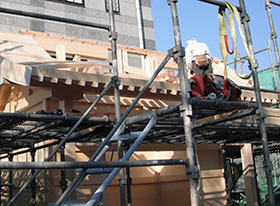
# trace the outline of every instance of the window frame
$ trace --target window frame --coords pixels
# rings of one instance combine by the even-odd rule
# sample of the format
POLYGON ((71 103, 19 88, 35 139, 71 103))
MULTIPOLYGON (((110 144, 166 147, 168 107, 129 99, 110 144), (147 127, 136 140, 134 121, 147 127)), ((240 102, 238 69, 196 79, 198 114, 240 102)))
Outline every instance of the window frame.
MULTIPOLYGON (((117 1, 118 6, 118 10, 116 12, 116 9, 115 11, 113 7, 113 12, 117 14, 120 14, 120 1, 118 0, 114 0, 112 1, 117 1)), ((109 4, 109 0, 104 0, 105 7, 105 11, 108 12, 109 12, 109 7, 108 9, 109 4)))
POLYGON ((49 1, 63 4, 75 6, 85 7, 85 0, 82 0, 82 3, 71 2, 66 0, 47 0, 49 1))

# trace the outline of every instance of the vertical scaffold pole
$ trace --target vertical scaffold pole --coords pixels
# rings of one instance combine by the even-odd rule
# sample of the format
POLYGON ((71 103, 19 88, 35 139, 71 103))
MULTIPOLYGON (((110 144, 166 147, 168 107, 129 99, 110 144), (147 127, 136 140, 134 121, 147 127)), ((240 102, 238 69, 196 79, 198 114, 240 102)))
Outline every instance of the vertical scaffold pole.
MULTIPOLYGON (((127 188, 127 206, 131 206, 132 204, 132 194, 131 190, 132 180, 130 173, 130 167, 127 167, 126 169, 127 185, 126 190, 127 188)), ((127 153, 127 150, 128 152, 130 146, 129 143, 127 143, 125 148, 127 153)))
POLYGON ((200 206, 200 175, 198 158, 196 152, 196 148, 194 140, 192 136, 192 123, 191 121, 192 109, 191 105, 189 101, 191 89, 190 86, 186 71, 184 58, 185 54, 181 42, 181 38, 179 24, 177 8, 176 4, 179 0, 167 0, 171 10, 175 42, 175 46, 174 55, 175 60, 178 65, 180 81, 181 95, 181 103, 182 101, 181 110, 182 117, 183 115, 186 146, 186 150, 187 156, 189 160, 189 166, 186 170, 190 187, 190 191, 191 205, 194 206, 200 206))
POLYGON ((2 205, 2 190, 3 184, 2 186, 3 181, 2 176, 2 169, 0 169, 0 205, 2 205))
MULTIPOLYGON (((274 25, 271 12, 271 5, 270 0, 265 0, 265 8, 267 11, 270 26, 271 34, 270 32, 272 43, 273 41, 273 46, 275 54, 276 62, 276 63, 275 67, 278 72, 279 78, 280 81, 280 71, 279 73, 280 65, 280 60, 278 47, 277 40, 277 35, 275 31, 274 25)), ((275 88, 279 88, 278 83, 276 80, 275 84, 277 84, 277 87, 275 88)))
MULTIPOLYGON (((34 178, 31 183, 31 191, 32 189, 31 194, 32 192, 31 197, 32 197, 31 202, 31 206, 36 206, 36 179, 34 178)), ((31 161, 34 162, 35 162, 36 149, 35 151, 34 146, 33 144, 32 147, 30 149, 31 161)), ((31 169, 31 174, 33 175, 35 173, 35 169, 31 169)))
MULTIPOLYGON (((135 98, 128 108, 124 113, 120 119, 112 129, 109 133, 96 150, 94 154, 90 157, 89 162, 98 161, 101 153, 105 152, 108 148, 108 144, 110 140, 115 134, 119 134, 118 132, 121 126, 132 110, 139 101, 140 99, 147 90, 151 85, 154 80, 159 73, 164 67, 170 59, 171 55, 169 51, 168 53, 156 70, 154 73, 146 83, 144 87, 140 91, 135 98)), ((61 205, 63 201, 65 201, 71 194, 86 176, 87 175, 86 170, 82 170, 79 174, 72 182, 66 190, 61 196, 57 202, 56 205, 57 206, 61 205)), ((101 96, 103 96, 102 93, 101 96)))
MULTIPOLYGON (((273 77, 275 84, 275 88, 278 92, 279 90, 279 89, 276 73, 276 66, 274 64, 272 50, 270 42, 268 35, 267 37, 268 49, 270 57, 272 70, 273 72, 273 77)), ((280 96, 278 94, 278 98, 280 101, 280 97, 279 99, 280 96)))
MULTIPOLYGON (((8 183, 9 187, 8 185, 9 189, 9 199, 10 201, 13 197, 13 187, 14 189, 13 180, 13 170, 9 170, 9 174, 8 183)), ((13 155, 11 154, 9 154, 8 158, 10 162, 13 162, 13 155)))
POLYGON ((2 182, 3 182, 2 179, 2 169, 0 169, 0 205, 2 205, 2 185, 3 187, 2 182))
POLYGON ((272 177, 271 173, 272 169, 272 165, 270 160, 269 153, 267 134, 266 129, 266 125, 265 121, 266 115, 262 105, 260 89, 257 73, 256 69, 257 71, 258 66, 254 55, 254 51, 252 41, 250 30, 248 21, 249 22, 250 21, 249 17, 246 11, 244 0, 239 0, 240 5, 241 9, 241 19, 243 26, 244 24, 244 29, 248 45, 253 61, 253 65, 252 67, 251 65, 254 84, 256 99, 258 107, 258 110, 256 115, 259 123, 259 127, 261 135, 263 148, 264 162, 264 168, 265 170, 267 183, 269 199, 269 205, 271 206, 275 206, 275 199, 274 195, 272 177))
MULTIPOLYGON (((66 175, 66 171, 65 169, 61 169, 60 174, 61 172, 61 177, 60 184, 61 192, 64 193, 65 189, 66 191, 67 185, 66 175)), ((63 145, 62 147, 61 145, 60 152, 60 160, 61 162, 65 162, 65 145, 63 145)))
POLYGON ((220 147, 222 153, 223 159, 224 172, 224 176, 226 187, 226 195, 227 205, 232 205, 231 196, 231 191, 229 183, 228 170, 227 159, 226 150, 226 146, 225 144, 221 144, 220 147))
MULTIPOLYGON (((112 64, 113 69, 113 73, 115 80, 113 85, 114 87, 114 91, 115 109, 115 113, 117 121, 119 121, 121 117, 120 100, 120 93, 119 88, 120 82, 118 74, 117 50, 117 33, 115 27, 115 22, 113 6, 113 0, 109 0, 109 24, 110 28, 109 35, 111 44, 112 64)), ((122 168, 120 171, 119 175, 120 195, 120 205, 122 206, 126 206, 126 191, 125 189, 126 181, 124 169, 122 168)), ((118 144, 118 160, 122 159, 123 155, 123 143, 120 139, 117 144, 118 144)))

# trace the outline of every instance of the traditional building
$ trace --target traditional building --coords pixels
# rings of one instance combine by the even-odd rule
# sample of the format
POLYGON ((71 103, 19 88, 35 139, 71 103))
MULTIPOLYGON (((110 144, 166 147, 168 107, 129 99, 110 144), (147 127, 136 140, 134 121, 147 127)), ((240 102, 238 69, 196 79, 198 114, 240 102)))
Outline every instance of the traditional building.
MULTIPOLYGON (((14 21, 14 23, 1 26, 4 31, 0 32, 0 48, 1 54, 0 71, 1 79, 0 100, 1 118, 0 145, 1 159, 5 161, 42 161, 52 153, 57 143, 63 139, 79 118, 99 96, 101 91, 113 82, 112 75, 111 45, 107 41, 108 33, 83 27, 40 20, 3 13, 0 18, 7 18, 4 22, 14 21)), ((232 184, 227 182, 226 157, 238 154, 242 159, 247 199, 248 205, 257 204, 257 195, 251 145, 246 143, 252 142, 259 146, 259 134, 256 122, 255 92, 247 88, 249 81, 241 80, 230 69, 228 77, 243 87, 242 102, 231 103, 212 100, 193 100, 193 134, 196 141, 201 173, 201 200, 203 205, 226 205, 232 184), (229 122, 213 126, 223 118, 229 122)), ((134 107, 125 123, 124 134, 133 140, 128 141, 127 148, 153 116, 158 116, 159 121, 130 159, 135 160, 160 159, 186 159, 184 128, 179 108, 181 88, 176 77, 177 65, 171 58, 164 67, 165 71, 159 74, 157 79, 147 89, 138 103, 134 107)), ((150 77, 159 66, 167 54, 154 51, 154 40, 150 1, 136 1, 115 1, 114 7, 116 11, 116 28, 119 33, 117 62, 120 79, 120 107, 122 115, 129 108, 150 77)), ((130 170, 132 181, 132 205, 190 205, 189 184, 186 174, 190 172, 187 165, 134 168, 130 170)), ((89 160, 100 144, 116 123, 114 91, 112 87, 91 110, 89 116, 71 136, 69 143, 50 159, 55 162, 66 161, 77 162, 89 160)), ((1 3, 1 7, 30 11, 107 24, 109 20, 106 13, 106 2, 100 0, 92 1, 81 0, 67 1, 27 1, 23 3, 10 0, 1 3)), ((63 170, 43 170, 36 179, 14 203, 14 205, 54 205, 65 189, 75 178, 81 170, 71 169, 63 170)), ((100 183, 105 179, 106 175, 93 175, 94 171, 88 171, 80 185, 68 199, 70 205, 80 205, 88 201, 100 183)), ((19 170, 2 170, 2 203, 6 204, 30 176, 30 172, 19 170)), ((266 108, 269 138, 273 143, 279 135, 279 109, 266 108)), ((102 201, 107 205, 118 205, 120 200, 118 181, 116 177, 102 197, 102 201)), ((262 93, 264 106, 278 103, 278 95, 274 93, 262 93)), ((103 156, 101 160, 115 160, 117 155, 113 153, 116 149, 115 139, 113 145, 103 156)), ((213 62, 214 73, 221 74, 223 66, 220 62, 213 62)), ((130 177, 124 182, 130 184, 130 177)))

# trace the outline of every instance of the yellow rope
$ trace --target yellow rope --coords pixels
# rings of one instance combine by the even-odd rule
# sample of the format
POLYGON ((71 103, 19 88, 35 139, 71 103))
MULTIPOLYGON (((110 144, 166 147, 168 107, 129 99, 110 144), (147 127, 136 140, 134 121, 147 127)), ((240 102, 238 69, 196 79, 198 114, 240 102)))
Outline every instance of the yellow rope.
POLYGON ((238 73, 236 68, 237 58, 236 34, 234 16, 238 25, 239 32, 242 39, 243 44, 250 62, 251 68, 253 65, 253 63, 251 55, 245 38, 240 20, 239 14, 236 7, 232 4, 226 1, 224 1, 229 13, 229 20, 225 13, 225 7, 220 7, 218 17, 219 15, 219 31, 220 49, 222 54, 224 65, 224 79, 226 80, 228 74, 227 71, 227 65, 226 67, 228 53, 227 36, 226 22, 230 31, 232 39, 233 46, 234 62, 234 68, 235 72, 240 78, 245 79, 249 79, 252 73, 252 72, 248 75, 243 76, 238 73))

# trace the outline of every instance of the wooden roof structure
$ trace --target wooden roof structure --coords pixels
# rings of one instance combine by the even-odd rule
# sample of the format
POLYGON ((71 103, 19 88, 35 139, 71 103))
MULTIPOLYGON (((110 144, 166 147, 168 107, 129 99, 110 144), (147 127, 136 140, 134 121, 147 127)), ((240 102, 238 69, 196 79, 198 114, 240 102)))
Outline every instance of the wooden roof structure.
MULTIPOLYGON (((38 88, 47 89, 45 98, 51 96, 57 98, 70 98, 78 100, 84 99, 84 97, 93 98, 111 81, 112 76, 109 55, 110 45, 102 42, 97 42, 30 31, 21 31, 19 34, 0 32, 0 39, 1 71, 2 84, 0 92, 4 98, 0 101, 5 104, 13 99, 11 88, 38 88), (9 88, 9 93, 2 88, 9 88), (56 58, 50 56, 55 53, 56 58), (67 57, 73 59, 67 61, 67 57)), ((258 128, 256 124, 255 113, 256 106, 254 104, 255 96, 253 91, 242 89, 242 103, 229 103, 207 100, 199 101, 194 98, 193 103, 194 110, 193 119, 198 121, 197 126, 193 134, 198 143, 219 143, 252 142, 260 145, 258 128), (226 112, 233 113, 226 118, 233 118, 232 123, 220 123, 216 125, 217 115, 226 112), (203 119, 214 122, 208 125, 199 125, 203 119), (244 118, 240 121, 233 121, 240 116, 244 118), (245 118, 248 114, 252 116, 245 118)), ((35 143, 50 139, 60 140, 71 128, 78 118, 70 114, 55 113, 39 114, 1 113, 1 154, 25 147, 29 147, 35 143)), ((176 64, 171 60, 166 66, 166 70, 159 75, 158 81, 154 82, 143 96, 144 100, 137 105, 143 107, 153 108, 154 112, 165 110, 164 108, 175 104, 172 115, 168 112, 162 116, 160 122, 150 134, 146 141, 152 143, 184 143, 184 136, 182 120, 178 103, 180 99, 180 88, 175 78, 176 64)), ((159 52, 119 46, 120 93, 123 105, 129 105, 129 103, 145 85, 148 78, 163 59, 165 54, 159 52), (144 59, 144 65, 145 69, 129 66, 129 55, 136 55, 144 59)), ((70 141, 91 142, 98 142, 109 130, 103 128, 111 128, 115 121, 114 117, 110 118, 104 117, 90 117, 74 134, 70 141)), ((267 121, 269 138, 272 144, 279 141, 278 122, 278 109, 267 108, 268 117, 267 121)), ((278 93, 262 92, 263 103, 271 105, 279 102, 278 93)), ((133 131, 137 128, 143 128, 145 120, 127 125, 127 133, 133 131)), ((239 80, 230 69, 229 77, 243 86, 249 86, 248 81, 239 80)), ((213 66, 215 73, 221 74, 223 65, 216 61, 213 66)), ((103 98, 103 104, 109 104, 112 95, 114 91, 109 91, 108 95, 103 98)), ((41 101, 35 94, 29 98, 41 101)), ((19 111, 25 111, 23 106, 19 111)), ((17 99, 18 103, 22 99, 17 99)))

